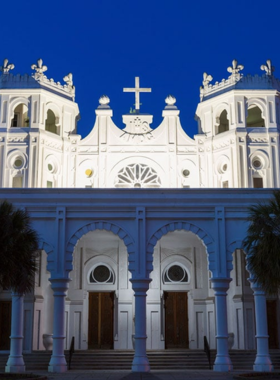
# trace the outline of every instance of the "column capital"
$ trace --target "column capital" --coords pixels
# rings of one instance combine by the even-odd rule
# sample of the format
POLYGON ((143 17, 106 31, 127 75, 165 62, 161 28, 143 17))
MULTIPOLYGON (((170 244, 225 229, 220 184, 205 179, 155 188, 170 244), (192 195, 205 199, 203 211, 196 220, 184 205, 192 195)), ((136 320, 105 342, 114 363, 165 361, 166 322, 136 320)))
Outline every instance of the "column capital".
POLYGON ((68 278, 57 278, 59 279, 50 278, 49 280, 51 284, 51 287, 54 293, 54 295, 66 295, 66 293, 69 287, 69 282, 72 281, 68 278))
POLYGON ((233 280, 230 278, 214 277, 210 279, 210 280, 212 284, 212 288, 216 291, 227 291, 229 288, 229 283, 233 280))
POLYGON ((250 283, 251 288, 254 292, 254 294, 259 294, 264 295, 266 294, 262 287, 261 286, 256 280, 254 276, 250 275, 250 278, 249 276, 248 280, 250 283))
POLYGON ((149 285, 152 280, 151 278, 133 279, 133 278, 129 280, 132 284, 132 289, 136 292, 144 292, 146 293, 149 288, 149 285))

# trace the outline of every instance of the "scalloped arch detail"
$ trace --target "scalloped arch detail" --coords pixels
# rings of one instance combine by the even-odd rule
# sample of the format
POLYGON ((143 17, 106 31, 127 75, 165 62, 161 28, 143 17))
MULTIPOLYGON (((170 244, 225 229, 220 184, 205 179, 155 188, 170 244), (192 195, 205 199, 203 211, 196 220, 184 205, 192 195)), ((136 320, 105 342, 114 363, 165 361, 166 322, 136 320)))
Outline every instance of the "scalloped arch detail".
POLYGON ((79 240, 86 234, 93 231, 98 230, 104 230, 109 231, 113 233, 119 237, 124 243, 127 249, 129 261, 128 269, 131 271, 135 271, 135 246, 134 241, 130 235, 127 232, 117 225, 110 222, 104 221, 98 221, 89 223, 78 229, 72 236, 69 240, 66 246, 66 254, 67 270, 71 271, 73 269, 72 264, 72 256, 76 245, 79 240))
POLYGON ((42 243, 41 241, 40 248, 38 249, 43 250, 48 254, 46 255, 48 255, 52 253, 53 253, 54 249, 53 246, 52 246, 49 244, 43 241, 42 243))
POLYGON ((40 245, 40 250, 44 250, 46 252, 47 256, 47 270, 52 273, 54 271, 55 265, 54 248, 53 246, 48 243, 44 241, 42 241, 40 245))
POLYGON ((213 271, 215 268, 215 264, 216 260, 215 255, 215 245, 213 240, 211 236, 206 232, 199 227, 192 223, 187 222, 183 221, 179 221, 173 222, 167 224, 163 226, 155 232, 149 240, 147 247, 147 261, 153 262, 153 258, 152 258, 155 245, 156 245, 158 240, 169 232, 173 232, 177 230, 182 230, 191 232, 198 236, 202 242, 205 247, 208 256, 209 266, 209 270, 213 271))
POLYGON ((13 117, 13 113, 15 108, 20 104, 24 104, 27 108, 29 108, 30 100, 24 97, 17 97, 12 100, 9 105, 9 116, 12 117, 13 117))

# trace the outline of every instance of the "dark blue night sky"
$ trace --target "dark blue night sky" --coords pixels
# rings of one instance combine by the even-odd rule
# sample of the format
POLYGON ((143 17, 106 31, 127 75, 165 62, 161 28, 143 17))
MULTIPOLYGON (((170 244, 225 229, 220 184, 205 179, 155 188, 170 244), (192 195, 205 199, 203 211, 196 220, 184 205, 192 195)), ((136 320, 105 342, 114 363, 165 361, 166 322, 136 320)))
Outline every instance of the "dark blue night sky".
POLYGON ((217 0, 211 1, 167 0, 86 0, 74 1, 50 0, 42 2, 16 0, 12 2, 1 1, 1 62, 5 58, 16 65, 12 73, 32 73, 30 65, 37 62, 40 57, 49 70, 44 74, 60 82, 67 73, 72 72, 81 119, 78 125, 78 131, 83 137, 87 135, 93 126, 99 97, 105 93, 111 100, 110 104, 113 110, 113 120, 119 127, 123 127, 121 115, 128 112, 134 103, 134 95, 122 91, 123 87, 134 87, 134 76, 140 76, 140 87, 151 87, 153 92, 141 95, 141 112, 154 114, 153 128, 161 122, 166 95, 172 94, 176 97, 183 128, 191 137, 198 131, 194 118, 196 106, 199 101, 199 89, 204 71, 213 76, 215 82, 228 77, 227 67, 231 65, 233 59, 244 65, 244 74, 263 74, 259 67, 269 58, 275 67, 275 76, 280 77, 279 30, 280 0, 273 0, 266 2, 258 0, 237 2, 217 0))

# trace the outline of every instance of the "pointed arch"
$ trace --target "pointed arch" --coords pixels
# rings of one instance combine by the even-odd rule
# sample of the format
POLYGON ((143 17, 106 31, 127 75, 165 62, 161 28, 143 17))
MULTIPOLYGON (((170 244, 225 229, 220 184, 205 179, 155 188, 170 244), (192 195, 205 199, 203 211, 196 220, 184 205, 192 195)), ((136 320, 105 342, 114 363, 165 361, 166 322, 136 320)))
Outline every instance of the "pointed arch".
POLYGON ((182 230, 193 233, 198 236, 198 237, 202 242, 205 247, 208 256, 209 270, 213 272, 215 269, 215 264, 216 260, 215 255, 215 245, 212 237, 205 231, 196 225, 192 223, 183 221, 175 221, 177 222, 172 222, 164 225, 155 232, 151 237, 148 242, 147 247, 147 261, 152 263, 153 259, 152 255, 153 257, 154 248, 157 243, 161 238, 161 237, 165 235, 169 232, 173 232, 177 230, 182 230))
POLYGON ((127 249, 128 255, 129 264, 128 268, 132 273, 135 269, 135 245, 134 241, 130 235, 123 229, 119 226, 110 222, 104 221, 94 221, 96 222, 89 223, 78 229, 71 237, 68 242, 66 246, 66 260, 67 264, 66 266, 68 271, 72 271, 73 267, 72 263, 73 253, 76 245, 79 240, 86 234, 93 231, 98 230, 105 230, 111 232, 119 237, 124 243, 127 249))

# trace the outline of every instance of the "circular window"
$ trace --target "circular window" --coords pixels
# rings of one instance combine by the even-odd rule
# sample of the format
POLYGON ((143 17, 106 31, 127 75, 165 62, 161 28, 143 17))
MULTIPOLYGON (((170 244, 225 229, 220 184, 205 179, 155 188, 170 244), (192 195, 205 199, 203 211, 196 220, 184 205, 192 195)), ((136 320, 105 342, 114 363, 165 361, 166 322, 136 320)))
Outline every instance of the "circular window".
POLYGON ((177 282, 175 283, 182 282, 188 282, 188 275, 186 269, 181 266, 176 264, 171 266, 166 270, 164 278, 165 283, 172 283, 177 282))
POLYGON ((18 169, 22 167, 23 166, 23 162, 22 158, 16 158, 14 162, 14 167, 18 169))
POLYGON ((183 176, 187 178, 188 176, 189 178, 190 173, 191 172, 187 169, 184 169, 182 172, 183 176))
POLYGON ((58 162, 55 156, 51 155, 47 157, 46 162, 46 168, 48 171, 49 172, 53 174, 57 173, 59 165, 58 166, 58 162))
POLYGON ((262 163, 260 159, 259 158, 255 158, 253 161, 253 164, 254 168, 259 169, 262 167, 262 163))
POLYGON ((91 283, 113 283, 113 274, 109 267, 108 267, 105 265, 99 265, 93 269, 90 275, 90 279, 89 279, 91 283))
POLYGON ((223 172, 226 172, 227 170, 227 164, 224 164, 222 167, 223 172))
POLYGON ((91 177, 93 173, 93 170, 91 169, 87 169, 86 168, 85 173, 87 177, 91 177))

